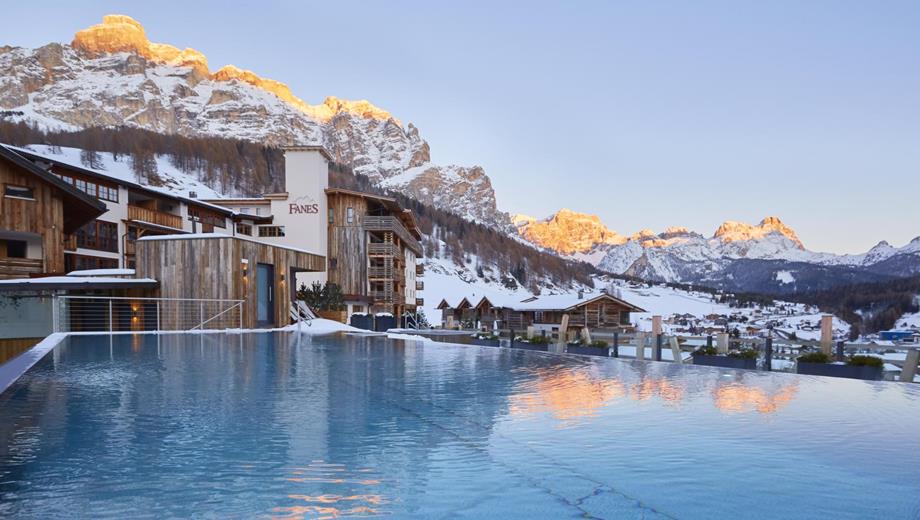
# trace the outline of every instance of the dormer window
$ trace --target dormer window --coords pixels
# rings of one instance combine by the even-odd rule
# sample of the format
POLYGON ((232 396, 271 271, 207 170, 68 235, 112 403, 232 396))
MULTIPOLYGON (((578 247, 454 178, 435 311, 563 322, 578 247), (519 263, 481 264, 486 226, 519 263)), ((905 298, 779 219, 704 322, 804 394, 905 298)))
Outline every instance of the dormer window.
POLYGON ((34 200, 34 189, 29 187, 19 185, 5 184, 4 195, 5 197, 28 200, 34 200))

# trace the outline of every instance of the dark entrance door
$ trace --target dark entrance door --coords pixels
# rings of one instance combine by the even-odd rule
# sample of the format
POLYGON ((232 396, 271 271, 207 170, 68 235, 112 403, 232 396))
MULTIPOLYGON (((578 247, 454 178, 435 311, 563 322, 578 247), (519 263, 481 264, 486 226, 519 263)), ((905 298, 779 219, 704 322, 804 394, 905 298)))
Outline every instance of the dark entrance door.
POLYGON ((274 266, 270 264, 262 264, 257 264, 256 281, 257 312, 256 321, 258 326, 269 326, 274 325, 274 273, 274 266))

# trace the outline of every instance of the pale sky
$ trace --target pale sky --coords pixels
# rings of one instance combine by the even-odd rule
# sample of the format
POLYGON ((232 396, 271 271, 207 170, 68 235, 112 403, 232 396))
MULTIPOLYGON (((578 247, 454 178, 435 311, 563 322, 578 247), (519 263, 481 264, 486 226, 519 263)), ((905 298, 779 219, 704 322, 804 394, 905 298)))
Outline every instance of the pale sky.
POLYGON ((6 4, 0 44, 35 47, 51 41, 69 42, 76 30, 99 22, 104 14, 128 14, 143 23, 151 40, 196 49, 207 55, 212 71, 228 62, 289 84, 296 95, 313 104, 330 95, 348 99, 367 99, 417 127, 431 146, 433 162, 483 166, 492 178, 501 210, 543 217, 562 207, 596 214, 620 234, 679 225, 710 235, 723 220, 757 222, 765 215, 777 215, 797 231, 808 249, 860 253, 883 239, 900 247, 920 232, 920 1, 758 1, 510 2, 205 2, 117 2, 107 1, 55 2, 33 0, 6 4))

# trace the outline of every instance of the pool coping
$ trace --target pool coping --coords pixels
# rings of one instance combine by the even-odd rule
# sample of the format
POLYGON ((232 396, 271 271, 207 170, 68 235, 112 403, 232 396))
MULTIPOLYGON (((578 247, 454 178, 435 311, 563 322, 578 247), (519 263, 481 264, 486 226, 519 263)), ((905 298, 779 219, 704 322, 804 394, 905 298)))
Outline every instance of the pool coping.
POLYGON ((20 377, 52 350, 69 335, 65 333, 53 333, 47 336, 38 343, 18 356, 1 365, 0 366, 0 394, 2 394, 20 377))

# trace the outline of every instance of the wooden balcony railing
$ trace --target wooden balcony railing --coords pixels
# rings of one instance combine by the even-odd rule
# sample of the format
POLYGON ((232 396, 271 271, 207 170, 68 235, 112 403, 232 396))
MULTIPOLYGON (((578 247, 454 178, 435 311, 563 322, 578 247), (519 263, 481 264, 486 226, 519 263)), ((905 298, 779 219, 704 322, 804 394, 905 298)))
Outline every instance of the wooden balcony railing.
POLYGON ((180 216, 155 210, 144 208, 138 206, 128 205, 128 220, 140 221, 181 230, 183 229, 183 222, 180 216))
POLYGON ((418 307, 424 306, 424 299, 422 298, 416 298, 415 301, 415 305, 418 307))
POLYGON ((422 264, 417 264, 415 265, 416 275, 418 277, 420 277, 424 275, 424 265, 422 264))
POLYGON ((395 244, 389 243, 372 243, 374 242, 368 244, 368 256, 387 256, 394 257, 399 256, 399 249, 395 244))
POLYGON ((75 251, 77 248, 77 240, 75 235, 65 235, 63 241, 63 246, 66 251, 75 251))
POLYGON ((424 290, 424 282, 422 281, 416 281, 416 290, 418 291, 420 291, 424 290))
POLYGON ((362 224, 364 228, 369 231, 390 231, 395 233, 405 245, 417 255, 422 255, 422 251, 421 244, 411 235, 398 218, 391 216, 362 216, 362 224))
POLYGON ((42 259, 0 257, 0 279, 26 278, 31 274, 38 274, 43 272, 43 263, 42 259))

